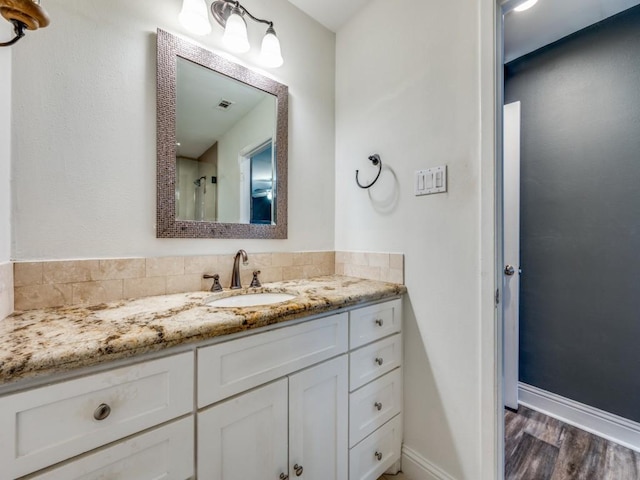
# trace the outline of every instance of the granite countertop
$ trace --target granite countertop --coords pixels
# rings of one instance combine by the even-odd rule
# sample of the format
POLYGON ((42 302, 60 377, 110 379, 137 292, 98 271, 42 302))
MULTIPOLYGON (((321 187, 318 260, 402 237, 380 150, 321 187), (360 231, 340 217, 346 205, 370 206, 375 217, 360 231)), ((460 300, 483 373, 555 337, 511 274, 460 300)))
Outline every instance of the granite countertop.
POLYGON ((179 345, 244 331, 294 319, 400 295, 406 292, 406 288, 402 285, 335 275, 302 280, 275 282, 256 289, 245 289, 253 292, 285 292, 295 294, 295 298, 284 303, 262 306, 230 308, 211 307, 203 303, 208 298, 234 295, 240 291, 227 291, 216 294, 209 292, 196 292, 159 296, 94 305, 72 306, 17 312, 0 322, 0 387, 25 379, 54 374, 156 351, 179 345))

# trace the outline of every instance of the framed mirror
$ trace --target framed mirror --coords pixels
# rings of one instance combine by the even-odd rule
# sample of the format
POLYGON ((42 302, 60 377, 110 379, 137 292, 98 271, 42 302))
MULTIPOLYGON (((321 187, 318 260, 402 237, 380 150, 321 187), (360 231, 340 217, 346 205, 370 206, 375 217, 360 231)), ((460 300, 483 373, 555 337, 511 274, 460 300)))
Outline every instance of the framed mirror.
POLYGON ((203 48, 159 29, 157 35, 157 238, 261 238, 280 239, 287 238, 287 151, 288 129, 288 90, 287 86, 221 57, 203 48))

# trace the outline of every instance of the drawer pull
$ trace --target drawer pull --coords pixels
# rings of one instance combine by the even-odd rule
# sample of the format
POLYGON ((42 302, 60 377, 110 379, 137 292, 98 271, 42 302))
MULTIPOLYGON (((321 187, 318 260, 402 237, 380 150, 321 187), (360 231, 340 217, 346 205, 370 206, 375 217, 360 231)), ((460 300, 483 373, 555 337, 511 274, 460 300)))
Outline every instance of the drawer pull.
POLYGON ((382 457, 383 456, 381 452, 376 451, 374 455, 377 460, 380 461, 381 461, 382 457))
POLYGON ((280 480, 288 480, 289 476, 284 473, 281 473, 279 477, 280 480))
POLYGON ((383 358, 379 357, 377 357, 376 359, 375 357, 375 362, 377 365, 382 366, 383 364, 383 358))
POLYGON ((384 322, 383 323, 383 319, 376 319, 375 322, 376 325, 382 327, 384 322))
POLYGON ((303 472, 303 468, 301 465, 295 464, 294 467, 295 473, 297 477, 301 476, 303 472))
POLYGON ((98 406, 94 412, 93 416, 96 420, 100 421, 105 419, 109 416, 111 412, 111 407, 107 404, 103 403, 98 406))
POLYGON ((374 406, 379 412, 382 408, 382 403, 380 402, 376 402, 375 401, 374 406))

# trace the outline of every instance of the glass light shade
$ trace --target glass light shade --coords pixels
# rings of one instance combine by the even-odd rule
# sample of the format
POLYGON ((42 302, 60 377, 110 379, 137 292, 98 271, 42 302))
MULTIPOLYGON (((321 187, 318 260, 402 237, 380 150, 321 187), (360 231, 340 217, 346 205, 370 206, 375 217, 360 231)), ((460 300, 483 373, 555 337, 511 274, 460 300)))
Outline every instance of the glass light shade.
POLYGON ((277 68, 283 64, 283 58, 281 54, 281 50, 280 43, 273 28, 269 27, 262 41, 260 61, 265 66, 273 68, 277 68))
POLYGON ((528 0, 523 3, 518 6, 519 7, 514 8, 514 11, 519 12, 527 10, 532 7, 536 4, 538 0, 528 0))
POLYGON ((182 25, 194 34, 201 35, 205 35, 211 32, 211 26, 209 21, 207 5, 205 0, 184 0, 183 3, 182 9, 179 15, 179 20, 182 25))
POLYGON ((227 17, 225 31, 223 36, 223 40, 228 49, 234 52, 239 53, 247 52, 250 48, 249 42, 247 36, 247 29, 246 22, 238 12, 235 9, 228 18, 227 17))

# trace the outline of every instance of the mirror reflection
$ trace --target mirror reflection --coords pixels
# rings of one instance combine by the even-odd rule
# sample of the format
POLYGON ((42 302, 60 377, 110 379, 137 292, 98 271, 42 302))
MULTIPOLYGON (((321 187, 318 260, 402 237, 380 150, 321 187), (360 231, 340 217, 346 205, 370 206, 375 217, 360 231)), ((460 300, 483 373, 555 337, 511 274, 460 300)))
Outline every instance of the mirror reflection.
POLYGON ((157 39, 157 159, 156 235, 160 238, 236 238, 287 239, 288 87, 260 73, 228 60, 202 47, 159 29, 157 39))
POLYGON ((276 183, 276 128, 277 100, 275 96, 178 56, 176 67, 176 160, 175 208, 177 220, 210 222, 275 225, 276 183))

